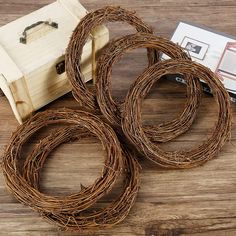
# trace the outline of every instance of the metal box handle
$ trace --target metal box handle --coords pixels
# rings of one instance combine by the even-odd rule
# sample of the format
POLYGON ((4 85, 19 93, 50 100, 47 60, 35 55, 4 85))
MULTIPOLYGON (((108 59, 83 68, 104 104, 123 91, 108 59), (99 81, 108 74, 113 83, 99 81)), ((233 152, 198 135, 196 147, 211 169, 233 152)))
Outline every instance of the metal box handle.
POLYGON ((22 34, 22 37, 20 37, 20 43, 25 44, 27 44, 28 36, 28 31, 38 26, 43 24, 44 25, 51 26, 53 28, 57 29, 58 27, 58 23, 54 22, 46 21, 39 21, 35 23, 25 28, 25 29, 22 34))

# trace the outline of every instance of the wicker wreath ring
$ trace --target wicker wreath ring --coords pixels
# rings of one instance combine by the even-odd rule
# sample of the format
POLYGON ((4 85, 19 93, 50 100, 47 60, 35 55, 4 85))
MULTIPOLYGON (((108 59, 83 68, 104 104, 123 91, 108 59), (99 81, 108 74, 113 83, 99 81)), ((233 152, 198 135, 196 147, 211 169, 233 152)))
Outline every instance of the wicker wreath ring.
MULTIPOLYGON (((153 33, 152 29, 147 25, 131 11, 126 10, 120 7, 116 7, 108 6, 89 13, 83 18, 75 29, 73 33, 67 49, 65 57, 66 65, 66 70, 68 78, 72 86, 72 91, 73 95, 78 102, 89 110, 93 111, 98 110, 98 106, 96 100, 96 98, 93 92, 89 91, 84 81, 80 66, 79 67, 82 54, 83 48, 93 29, 97 28, 96 27, 108 22, 115 22, 119 21, 128 23, 135 28, 138 32, 153 33)), ((149 64, 151 65, 157 62, 158 54, 155 50, 148 49, 148 54, 149 64)))
MULTIPOLYGON (((45 219, 51 223, 56 224, 62 231, 82 231, 108 227, 119 223, 126 217, 135 201, 140 184, 139 177, 139 166, 135 158, 133 153, 126 148, 123 148, 124 152, 123 156, 125 157, 125 179, 124 190, 116 200, 103 209, 97 210, 89 214, 85 211, 76 214, 72 212, 67 212, 66 214, 43 212, 40 213, 45 219)), ((37 146, 25 162, 24 171, 24 177, 30 185, 36 189, 38 189, 40 172, 48 155, 55 147, 76 137, 76 139, 80 139, 84 137, 88 137, 88 131, 82 132, 84 131, 77 127, 67 127, 47 137, 43 140, 41 140, 40 145, 37 146)))
MULTIPOLYGON (((136 33, 138 34, 128 35, 123 37, 110 43, 103 51, 98 60, 96 74, 96 91, 98 104, 102 113, 112 126, 121 126, 121 115, 122 105, 118 104, 112 99, 111 92, 111 79, 112 67, 115 62, 119 61, 123 54, 127 52, 141 47, 145 48, 154 49, 165 54, 171 58, 176 59, 189 59, 188 55, 183 50, 181 47, 166 39, 149 34, 141 33, 136 33)), ((201 86, 199 80, 195 79, 187 79, 187 96, 188 98, 182 113, 179 117, 169 122, 168 122, 154 126, 145 126, 145 133, 152 141, 165 142, 173 139, 174 138, 187 131, 195 119, 201 96, 201 86)))
POLYGON ((225 89, 223 85, 215 74, 207 68, 202 65, 186 60, 167 60, 158 63, 146 69, 142 75, 140 75, 128 93, 125 100, 124 109, 122 116, 122 127, 123 131, 126 136, 144 156, 161 166, 171 168, 188 168, 197 166, 216 156, 224 144, 229 139, 232 121, 232 117, 229 94, 225 89), (150 90, 153 84, 163 76, 170 74, 179 74, 183 76, 190 74, 195 77, 206 82, 211 89, 215 98, 219 108, 218 115, 218 120, 210 138, 194 149, 183 151, 174 151, 174 152, 162 150, 158 145, 149 140, 141 126, 141 105, 143 100, 150 90))
POLYGON ((36 115, 19 127, 13 135, 4 155, 2 165, 5 178, 8 187, 13 194, 18 200, 39 212, 43 217, 57 225, 63 230, 72 231, 77 231, 108 227, 118 223, 124 219, 133 204, 137 194, 139 186, 139 166, 132 154, 128 149, 122 149, 116 136, 113 130, 99 119, 89 113, 78 111, 74 111, 66 109, 55 111, 47 111, 36 115), (91 186, 85 187, 78 193, 63 197, 48 196, 38 191, 40 171, 46 158, 52 150, 62 143, 74 139, 79 139, 88 135, 87 129, 94 135, 98 136, 102 143, 107 155, 101 177, 96 180, 91 186), (22 147, 33 134, 48 124, 65 123, 70 125, 70 127, 63 128, 45 138, 41 141, 27 158, 24 167, 23 174, 18 168, 19 161, 21 158, 21 151, 22 147), (110 190, 123 169, 126 175, 126 180, 124 190, 117 199, 108 206, 88 215, 85 211, 110 190))

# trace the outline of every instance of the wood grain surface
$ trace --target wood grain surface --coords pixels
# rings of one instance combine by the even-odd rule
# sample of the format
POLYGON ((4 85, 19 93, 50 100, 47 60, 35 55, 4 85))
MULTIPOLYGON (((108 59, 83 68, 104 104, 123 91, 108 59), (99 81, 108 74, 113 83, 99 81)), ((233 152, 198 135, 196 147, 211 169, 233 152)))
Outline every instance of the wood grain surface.
MULTIPOLYGON (((142 182, 138 198, 127 219, 122 223, 110 229, 98 232, 75 234, 67 232, 60 232, 53 226, 47 223, 27 207, 19 203, 6 191, 3 176, 0 172, 0 235, 35 236, 91 235, 98 236, 106 235, 129 236, 143 235, 152 236, 162 235, 173 236, 185 235, 192 236, 236 236, 236 125, 233 123, 232 137, 217 158, 198 168, 187 170, 165 170, 157 167, 147 160, 140 158, 142 169, 141 178, 142 182)), ((236 36, 235 20, 236 16, 236 0, 168 0, 164 1, 160 0, 110 0, 80 0, 89 11, 110 4, 119 5, 135 11, 148 23, 152 25, 157 35, 169 37, 180 20, 188 21, 204 25, 216 30, 236 36)), ((64 144, 55 150, 50 156, 43 169, 41 189, 49 194, 62 195, 78 191, 81 183, 85 186, 91 183, 99 175, 103 162, 104 154, 100 145, 96 140, 89 140, 78 143, 72 143, 64 144)), ((155 85, 142 107, 144 123, 156 123, 172 119, 180 112, 185 102, 186 97, 185 86, 169 81, 162 81, 155 85)), ((199 110, 199 114, 191 129, 184 135, 162 146, 167 149, 176 150, 180 148, 190 148, 198 144, 209 136, 216 121, 217 108, 212 97, 205 95, 199 110)), ((114 97, 122 99, 125 95, 130 84, 135 78, 147 65, 145 50, 139 49, 128 54, 114 67, 112 84, 114 97)), ((0 0, 0 26, 52 2, 51 0, 7 0, 0 0)), ((18 125, 14 117, 5 97, 0 97, 0 153, 1 157, 12 132, 18 125)), ((70 93, 45 108, 69 107, 79 109, 70 93)), ((116 23, 107 25, 111 31, 112 36, 119 36, 133 31, 129 26, 116 23)), ((106 205, 116 197, 122 187, 118 184, 107 198, 101 200, 100 204, 106 205)), ((52 130, 48 129, 36 136, 26 148, 30 150, 40 137, 52 130)), ((234 115, 236 115, 236 104, 231 104, 234 115)))

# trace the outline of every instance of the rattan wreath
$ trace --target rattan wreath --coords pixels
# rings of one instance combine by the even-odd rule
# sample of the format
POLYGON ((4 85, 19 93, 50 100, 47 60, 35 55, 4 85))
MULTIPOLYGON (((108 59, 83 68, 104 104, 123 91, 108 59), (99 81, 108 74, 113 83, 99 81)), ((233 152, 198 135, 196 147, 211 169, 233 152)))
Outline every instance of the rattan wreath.
POLYGON ((74 111, 66 109, 55 111, 48 111, 37 114, 28 121, 19 127, 13 135, 4 155, 2 165, 6 182, 9 189, 19 201, 40 212, 42 216, 55 223, 62 229, 73 231, 87 230, 95 228, 104 228, 120 222, 125 218, 134 202, 139 186, 139 167, 135 159, 128 150, 123 151, 113 130, 98 118, 88 113, 79 111, 74 111), (72 139, 85 137, 86 133, 83 129, 88 129, 92 134, 98 137, 107 153, 107 155, 101 177, 96 180, 92 185, 84 188, 78 193, 63 197, 48 196, 38 190, 39 172, 46 158, 50 151, 62 143, 72 139), (74 127, 70 127, 64 128, 50 135, 40 142, 26 160, 23 174, 18 167, 21 156, 21 151, 22 147, 32 135, 40 129, 50 124, 57 124, 60 123, 74 125, 74 127), (91 214, 86 215, 83 211, 90 207, 109 191, 125 167, 126 181, 124 190, 117 200, 107 207, 91 214))
POLYGON ((188 168, 197 166, 216 156, 230 136, 232 117, 229 94, 227 92, 217 76, 207 68, 202 65, 186 60, 165 60, 167 61, 160 62, 145 70, 143 74, 139 76, 129 92, 125 100, 124 109, 122 116, 122 127, 123 131, 126 136, 144 156, 161 166, 171 168, 188 168), (218 115, 218 120, 215 126, 215 128, 208 140, 207 140, 197 147, 193 149, 184 151, 174 151, 174 152, 162 150, 159 146, 149 140, 141 126, 141 105, 142 101, 150 90, 153 84, 163 76, 170 74, 179 74, 183 76, 190 74, 195 77, 206 82, 211 89, 215 98, 219 108, 218 115))
MULTIPOLYGON (((109 6, 97 10, 87 14, 80 22, 76 28, 73 33, 67 49, 65 57, 66 65, 66 72, 72 86, 72 91, 73 95, 78 102, 89 110, 92 110, 93 112, 98 109, 96 99, 94 93, 88 89, 84 81, 80 66, 80 62, 83 48, 93 29, 98 26, 104 24, 108 22, 114 22, 118 21, 125 22, 129 24, 135 28, 138 32, 153 33, 152 29, 139 18, 135 14, 135 12, 129 11, 124 9, 120 7, 115 7, 109 6)), ((150 65, 154 64, 158 58, 158 53, 154 50, 148 48, 148 57, 150 65)))
MULTIPOLYGON (((159 52, 161 52, 174 59, 189 59, 188 55, 184 52, 182 48, 169 40, 149 34, 140 33, 125 36, 110 43, 103 51, 98 60, 96 74, 96 93, 99 106, 102 113, 112 126, 121 126, 121 121, 120 110, 122 110, 122 105, 118 104, 112 99, 111 92, 111 77, 112 67, 115 62, 119 61, 123 54, 129 51, 142 47, 144 48, 155 49, 159 52)), ((179 117, 169 122, 168 122, 154 126, 145 126, 145 134, 153 141, 165 142, 173 139, 188 130, 195 118, 200 101, 201 95, 201 86, 199 81, 195 79, 187 79, 187 96, 188 98, 182 113, 179 117)))
MULTIPOLYGON (((57 225, 61 230, 70 231, 76 231, 89 230, 107 227, 118 223, 126 217, 136 198, 140 183, 139 178, 139 166, 132 152, 127 149, 127 147, 123 149, 124 153, 123 153, 125 164, 125 178, 124 189, 120 196, 106 208, 94 211, 89 214, 85 211, 75 214, 74 212, 70 212, 62 214, 58 213, 57 214, 46 212, 41 212, 41 215, 50 222, 57 225)), ((77 127, 67 127, 43 139, 27 159, 24 168, 24 177, 30 185, 36 189, 38 189, 40 172, 49 153, 57 146, 64 142, 70 141, 72 138, 80 139, 84 137, 88 137, 88 132, 84 131, 77 127)))

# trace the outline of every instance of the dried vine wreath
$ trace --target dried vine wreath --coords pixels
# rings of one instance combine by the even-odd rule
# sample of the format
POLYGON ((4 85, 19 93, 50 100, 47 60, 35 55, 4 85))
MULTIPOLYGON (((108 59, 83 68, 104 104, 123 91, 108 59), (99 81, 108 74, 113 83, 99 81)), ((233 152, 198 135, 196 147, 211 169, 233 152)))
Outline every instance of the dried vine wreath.
POLYGON ((125 100, 124 109, 122 116, 122 129, 127 138, 135 145, 138 150, 151 160, 161 166, 171 168, 188 168, 197 166, 216 156, 230 136, 232 117, 229 94, 227 92, 217 76, 207 68, 202 65, 186 60, 165 60, 167 61, 160 62, 145 70, 143 74, 139 76, 129 92, 125 100), (149 140, 145 134, 141 126, 141 103, 150 90, 153 84, 163 76, 170 74, 179 74, 184 76, 190 74, 195 77, 206 82, 211 89, 215 98, 219 108, 218 115, 218 119, 214 131, 209 139, 199 146, 191 150, 181 151, 174 151, 174 152, 162 150, 159 146, 149 140))
MULTIPOLYGON (((127 35, 110 43, 103 51, 98 60, 96 74, 96 91, 98 104, 102 113, 112 126, 121 126, 121 117, 120 110, 122 110, 122 105, 118 104, 112 99, 111 92, 111 77, 112 67, 115 62, 119 61, 123 54, 131 50, 139 48, 145 48, 154 49, 165 54, 171 58, 176 59, 189 59, 188 55, 184 52, 182 48, 169 40, 149 34, 141 33, 136 33, 138 34, 127 35)), ((145 133, 152 141, 165 142, 173 139, 188 130, 195 118, 197 113, 197 109, 199 105, 201 96, 201 86, 198 80, 194 79, 187 79, 186 86, 187 84, 187 96, 188 98, 182 113, 179 117, 169 122, 168 122, 154 126, 145 126, 145 133)))
MULTIPOLYGON (((78 102, 89 110, 95 111, 98 108, 95 96, 93 92, 89 91, 84 81, 80 66, 79 67, 83 48, 93 29, 102 24, 109 22, 114 22, 118 21, 125 22, 129 24, 135 28, 138 32, 153 33, 152 29, 139 18, 135 14, 134 12, 126 10, 120 7, 115 7, 110 6, 99 9, 87 14, 80 22, 76 28, 73 33, 67 49, 65 57, 66 65, 66 72, 72 86, 72 91, 73 95, 78 102)), ((154 64, 158 58, 158 53, 154 50, 148 48, 148 57, 150 65, 154 64)))
MULTIPOLYGON (((104 209, 99 210, 89 214, 83 211, 78 214, 69 212, 65 214, 55 213, 41 212, 41 215, 50 222, 57 225, 62 230, 68 231, 89 230, 96 228, 104 228, 118 223, 126 217, 136 198, 140 183, 139 178, 139 166, 133 154, 126 148, 124 148, 125 164, 125 179, 124 190, 114 202, 104 209)), ((25 178, 30 185, 38 190, 40 171, 49 153, 57 146, 74 138, 79 139, 84 137, 88 137, 88 133, 76 127, 68 127, 58 131, 54 134, 47 137, 43 140, 40 143, 26 160, 23 173, 25 178)))
POLYGON ((36 115, 19 127, 13 135, 4 155, 2 165, 5 178, 7 185, 10 190, 19 201, 29 206, 40 213, 43 217, 57 225, 61 230, 74 231, 89 230, 95 228, 103 228, 111 226, 118 223, 124 219, 133 204, 137 194, 139 186, 139 166, 132 154, 128 149, 122 149, 114 132, 109 126, 105 124, 98 118, 88 113, 79 111, 74 111, 66 109, 55 111, 47 111, 36 115), (91 186, 85 187, 78 193, 63 197, 48 196, 38 190, 39 178, 39 173, 45 160, 51 151, 59 145, 72 139, 79 139, 85 137, 88 133, 84 128, 88 129, 92 134, 98 136, 101 141, 103 146, 107 153, 105 164, 100 177, 91 186), (40 129, 50 124, 56 124, 58 123, 66 123, 74 126, 63 128, 45 138, 39 143, 26 160, 23 173, 18 168, 21 157, 21 151, 22 147, 32 135, 40 129), (116 179, 121 173, 123 168, 126 174, 124 190, 117 199, 108 206, 93 213, 87 213, 86 210, 111 189, 116 179))

